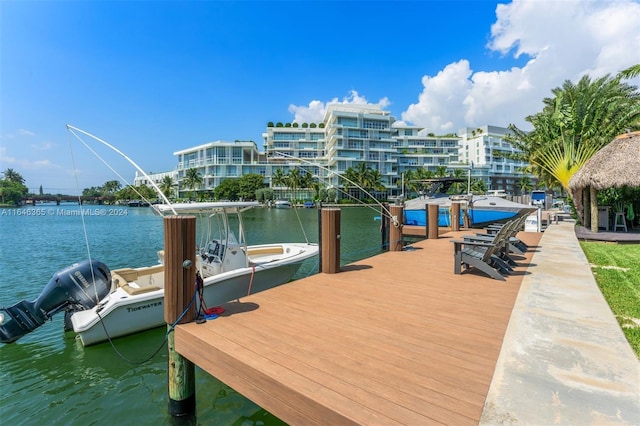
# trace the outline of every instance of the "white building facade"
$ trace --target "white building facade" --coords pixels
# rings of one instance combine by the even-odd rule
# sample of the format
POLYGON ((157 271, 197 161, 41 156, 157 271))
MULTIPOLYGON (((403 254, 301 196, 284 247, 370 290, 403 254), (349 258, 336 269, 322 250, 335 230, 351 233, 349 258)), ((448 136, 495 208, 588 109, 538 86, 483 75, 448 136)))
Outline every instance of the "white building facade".
POLYGON ((203 180, 201 187, 195 190, 201 192, 210 192, 224 180, 230 178, 240 178, 243 174, 256 173, 265 176, 265 183, 268 183, 266 163, 264 154, 260 153, 255 142, 251 141, 238 141, 230 142, 218 140, 182 150, 173 153, 179 159, 176 170, 179 187, 179 196, 185 196, 191 189, 185 187, 182 183, 186 176, 187 169, 196 168, 203 180))
POLYGON ((529 163, 508 158, 508 156, 522 152, 508 141, 507 137, 513 134, 508 128, 487 125, 477 128, 464 128, 459 130, 460 143, 459 150, 459 162, 469 166, 473 161, 472 178, 483 180, 489 190, 503 190, 509 194, 520 194, 519 183, 523 176, 528 176, 533 182, 533 177, 523 171, 529 163))
MULTIPOLYGON (((381 198, 399 195, 402 191, 400 177, 409 170, 422 168, 435 173, 444 167, 448 170, 463 169, 466 173, 473 161, 472 178, 483 180, 489 190, 504 190, 510 194, 518 194, 518 182, 524 174, 525 163, 506 158, 501 155, 517 153, 516 148, 505 139, 511 132, 506 128, 487 125, 482 127, 461 129, 457 135, 438 136, 426 133, 426 129, 416 126, 393 126, 397 119, 376 105, 328 104, 323 123, 309 125, 294 123, 268 125, 262 136, 264 152, 260 152, 254 141, 216 141, 175 152, 178 161, 176 170, 172 172, 177 182, 183 182, 187 169, 196 168, 204 180, 200 191, 210 192, 225 179, 238 178, 246 174, 259 174, 263 176, 265 184, 273 188, 278 196, 291 197, 286 188, 276 186, 271 178, 277 173, 286 174, 297 168, 301 174, 309 174, 321 187, 357 190, 340 178, 349 168, 356 168, 362 164, 378 172, 385 190, 377 193, 381 198)), ((298 198, 310 198, 314 192, 310 190, 298 192, 298 198)), ((185 196, 190 191, 181 184, 179 196, 185 196)))

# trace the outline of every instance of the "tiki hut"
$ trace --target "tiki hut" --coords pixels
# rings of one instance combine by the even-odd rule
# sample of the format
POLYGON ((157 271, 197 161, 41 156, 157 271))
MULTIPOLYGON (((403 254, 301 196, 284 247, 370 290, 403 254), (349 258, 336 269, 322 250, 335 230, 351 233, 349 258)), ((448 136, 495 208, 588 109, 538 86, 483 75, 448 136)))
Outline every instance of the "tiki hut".
POLYGON ((609 188, 620 188, 624 186, 635 187, 640 187, 640 131, 624 133, 619 136, 592 156, 574 175, 569 182, 569 186, 576 201, 583 200, 583 224, 588 224, 590 217, 591 232, 598 232, 598 218, 597 191, 609 188))

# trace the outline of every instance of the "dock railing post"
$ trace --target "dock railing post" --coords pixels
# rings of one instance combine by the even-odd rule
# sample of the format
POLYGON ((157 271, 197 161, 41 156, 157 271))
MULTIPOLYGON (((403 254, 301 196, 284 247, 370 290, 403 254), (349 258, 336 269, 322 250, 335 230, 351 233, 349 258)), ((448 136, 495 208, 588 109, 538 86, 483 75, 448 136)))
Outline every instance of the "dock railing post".
POLYGON ((452 202, 451 205, 451 219, 450 217, 451 223, 452 231, 459 231, 460 229, 460 203, 458 202, 452 202))
POLYGON ((381 238, 382 250, 389 251, 389 238, 388 230, 390 225, 390 221, 387 213, 385 212, 389 211, 389 203, 384 203, 380 210, 381 228, 381 238))
POLYGON ((396 217, 398 226, 395 225, 395 223, 390 223, 389 228, 389 251, 402 251, 403 247, 403 210, 404 210, 402 205, 393 205, 389 207, 392 217, 396 217))
POLYGON ((323 273, 322 266, 322 262, 323 262, 322 258, 323 246, 322 237, 323 233, 322 226, 322 212, 323 208, 322 205, 321 200, 318 204, 317 213, 318 231, 319 241, 318 246, 319 244, 318 265, 318 273, 323 273))
POLYGON ((320 238, 321 242, 321 271, 325 273, 332 274, 339 272, 340 268, 340 219, 341 211, 337 208, 323 208, 321 211, 321 234, 320 238))
POLYGON ((169 413, 175 417, 193 416, 195 412, 195 365, 178 353, 175 349, 173 326, 176 322, 185 323, 195 320, 195 311, 196 245, 195 233, 196 225, 196 216, 169 216, 164 218, 164 247, 165 251, 164 264, 164 316, 168 329, 168 373, 169 413))
POLYGON ((437 239, 439 231, 438 228, 438 223, 439 205, 435 204, 428 204, 428 239, 437 239))

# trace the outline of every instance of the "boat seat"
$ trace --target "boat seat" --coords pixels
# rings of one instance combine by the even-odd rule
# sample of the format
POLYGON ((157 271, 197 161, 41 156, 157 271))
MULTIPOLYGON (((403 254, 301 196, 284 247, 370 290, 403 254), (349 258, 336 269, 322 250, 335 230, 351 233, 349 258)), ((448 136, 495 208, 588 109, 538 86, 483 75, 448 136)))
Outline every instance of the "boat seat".
POLYGON ((271 254, 283 254, 284 252, 283 248, 280 246, 272 246, 274 247, 253 248, 248 250, 248 255, 251 256, 255 256, 271 254))
POLYGON ((153 291, 160 290, 160 287, 156 286, 133 287, 132 287, 128 283, 122 286, 122 287, 128 294, 133 295, 137 295, 153 291))
POLYGON ((122 287, 127 284, 127 280, 124 278, 118 273, 112 271, 111 273, 111 277, 112 283, 114 288, 121 287, 122 287))
POLYGON ((127 268, 117 269, 111 272, 112 276, 117 275, 124 279, 125 282, 138 281, 142 276, 149 275, 163 271, 164 265, 159 264, 153 266, 135 269, 131 268, 127 268))
MULTIPOLYGON (((130 268, 124 269, 124 274, 134 279, 128 280, 122 276, 123 270, 118 270, 118 272, 112 272, 111 274, 112 282, 115 288, 120 287, 130 295, 137 295, 161 289, 160 287, 153 285, 140 287, 130 285, 130 281, 135 281, 138 276, 138 271, 130 268)), ((158 270, 156 266, 147 269, 154 269, 158 270)), ((147 275, 146 273, 141 275, 147 275)))

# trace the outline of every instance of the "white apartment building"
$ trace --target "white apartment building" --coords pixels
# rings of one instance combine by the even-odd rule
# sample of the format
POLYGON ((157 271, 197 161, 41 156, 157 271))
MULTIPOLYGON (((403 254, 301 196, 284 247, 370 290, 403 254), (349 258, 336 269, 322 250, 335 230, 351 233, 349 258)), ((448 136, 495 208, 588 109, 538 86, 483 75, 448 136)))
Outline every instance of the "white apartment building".
POLYGON ((171 170, 173 171, 168 171, 156 173, 149 173, 145 175, 136 171, 135 177, 133 182, 134 186, 145 185, 153 188, 152 182, 158 187, 160 187, 165 177, 168 176, 177 184, 178 170, 171 170))
MULTIPOLYGON (((211 191, 225 179, 230 178, 240 178, 243 174, 256 173, 265 176, 265 183, 268 183, 265 156, 259 152, 256 143, 252 141, 238 141, 230 142, 218 140, 219 141, 210 142, 194 147, 175 152, 174 155, 178 157, 177 172, 177 181, 180 183, 185 178, 187 169, 196 168, 202 177, 203 181, 202 186, 198 191, 211 191)), ((179 185, 179 196, 183 196, 191 191, 180 184, 179 185)))
MULTIPOLYGON (((211 191, 225 179, 236 178, 249 173, 263 175, 266 183, 275 190, 277 196, 290 196, 285 188, 275 187, 271 178, 279 168, 284 175, 295 169, 309 174, 324 187, 344 189, 345 183, 339 176, 352 167, 357 168, 363 161, 366 166, 379 171, 386 190, 381 196, 400 195, 400 175, 411 169, 424 168, 435 173, 439 167, 445 166, 450 170, 463 169, 466 173, 473 161, 472 178, 483 179, 488 189, 505 191, 512 194, 518 193, 518 182, 523 175, 522 168, 527 164, 502 157, 498 153, 513 153, 517 150, 504 138, 511 132, 506 128, 486 125, 478 128, 462 128, 457 135, 437 136, 426 133, 426 129, 418 126, 394 126, 396 119, 377 105, 327 104, 323 123, 315 125, 293 123, 269 125, 262 135, 264 152, 260 152, 254 141, 216 141, 175 152, 178 164, 173 176, 179 182, 183 180, 188 169, 195 167, 203 178, 202 191, 211 191)), ((309 198, 313 193, 309 191, 298 191, 298 198, 309 198)), ((181 185, 179 195, 183 196, 189 191, 181 185)), ((358 190, 352 185, 347 185, 354 194, 358 190)), ((153 174, 161 181, 163 174, 153 174)))
MULTIPOLYGON (((263 140, 263 145, 267 162, 267 172, 270 179, 276 169, 280 169, 284 175, 295 169, 299 169, 300 173, 305 173, 309 174, 318 181, 324 183, 328 172, 323 168, 326 164, 325 151, 325 129, 314 124, 314 128, 307 125, 300 126, 296 123, 289 123, 285 126, 268 126, 266 132, 262 134, 263 140)), ((290 195, 287 188, 279 187, 269 179, 271 188, 275 190, 279 196, 286 198, 290 195)), ((308 198, 312 196, 311 191, 298 191, 297 196, 301 198, 308 198)))
MULTIPOLYGON (((383 111, 378 105, 363 105, 341 104, 327 104, 324 120, 326 134, 325 155, 326 165, 330 172, 328 179, 329 185, 339 188, 344 188, 344 181, 338 177, 351 167, 356 168, 360 163, 364 162, 366 166, 381 173, 381 180, 386 189, 387 195, 392 195, 397 189, 396 181, 398 176, 396 150, 393 146, 394 142, 393 136, 395 131, 392 126, 396 119, 387 111, 383 111)), ((350 190, 357 191, 355 188, 350 190)))
POLYGON ((432 134, 425 134, 425 129, 417 126, 403 126, 395 128, 396 132, 394 136, 394 141, 393 146, 396 152, 396 156, 398 165, 398 174, 401 175, 409 170, 414 170, 417 168, 423 168, 436 174, 438 167, 443 166, 448 167, 450 164, 458 162, 459 148, 459 142, 460 138, 454 135, 446 136, 436 136, 432 134))
MULTIPOLYGON (((459 164, 451 166, 468 167, 473 161, 472 178, 483 180, 489 190, 503 190, 511 195, 519 193, 518 183, 525 174, 523 171, 528 163, 507 158, 501 155, 521 152, 507 140, 505 136, 513 134, 508 128, 486 125, 476 128, 467 127, 459 130, 460 143, 459 150, 459 164)), ((529 175, 533 182, 533 177, 529 175)))

